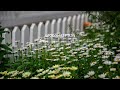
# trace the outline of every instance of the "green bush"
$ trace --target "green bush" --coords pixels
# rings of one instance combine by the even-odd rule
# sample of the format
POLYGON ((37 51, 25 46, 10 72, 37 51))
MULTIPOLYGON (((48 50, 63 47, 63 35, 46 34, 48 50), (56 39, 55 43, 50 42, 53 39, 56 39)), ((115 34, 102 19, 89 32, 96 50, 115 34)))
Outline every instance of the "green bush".
MULTIPOLYGON (((119 49, 120 41, 120 11, 99 11, 95 12, 91 11, 88 12, 90 16, 91 16, 93 21, 96 21, 96 18, 99 22, 103 23, 101 25, 108 28, 104 29, 105 30, 107 30, 105 31, 110 33, 106 33, 104 40, 105 44, 109 43, 109 47, 107 48, 112 48, 114 46, 118 48, 116 49, 119 49), (92 13, 97 13, 98 12, 99 14, 100 15, 96 15, 92 13)), ((116 53, 117 55, 117 52, 116 53)))

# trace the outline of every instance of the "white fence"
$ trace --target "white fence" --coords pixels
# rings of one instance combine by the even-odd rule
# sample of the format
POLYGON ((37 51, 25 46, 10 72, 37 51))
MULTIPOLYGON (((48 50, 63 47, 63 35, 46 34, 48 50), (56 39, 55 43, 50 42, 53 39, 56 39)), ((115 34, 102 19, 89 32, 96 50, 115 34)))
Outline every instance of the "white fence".
POLYGON ((5 38, 3 42, 1 43, 11 43, 12 48, 13 47, 17 47, 16 42, 17 41, 21 42, 22 44, 18 46, 23 47, 25 46, 27 42, 31 42, 34 43, 34 40, 38 38, 43 37, 48 34, 55 34, 59 32, 62 34, 69 34, 69 30, 68 28, 70 24, 72 25, 74 30, 78 30, 77 29, 81 31, 83 31, 83 23, 86 21, 88 21, 88 15, 83 13, 84 14, 75 15, 61 18, 50 20, 48 20, 44 22, 39 22, 39 24, 33 23, 29 26, 30 25, 23 25, 22 28, 21 28, 17 26, 14 27, 13 30, 9 29, 10 28, 5 28, 5 31, 9 31, 9 33, 4 33, 3 36, 5 38))

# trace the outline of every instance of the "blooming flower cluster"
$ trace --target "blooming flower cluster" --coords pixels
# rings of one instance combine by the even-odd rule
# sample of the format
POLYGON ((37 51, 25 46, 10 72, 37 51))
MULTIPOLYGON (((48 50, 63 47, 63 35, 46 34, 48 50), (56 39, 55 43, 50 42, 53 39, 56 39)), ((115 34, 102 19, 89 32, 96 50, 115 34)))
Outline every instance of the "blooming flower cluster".
POLYGON ((93 26, 86 27, 86 28, 85 32, 77 32, 78 35, 74 35, 77 37, 58 37, 56 38, 44 37, 44 39, 41 38, 34 41, 36 43, 27 43, 27 45, 26 46, 22 48, 18 48, 18 50, 13 50, 13 62, 10 62, 8 70, 0 72, 1 77, 0 78, 3 79, 98 79, 96 78, 103 79, 120 79, 119 72, 119 70, 120 54, 115 55, 117 54, 115 53, 120 51, 118 47, 109 45, 110 41, 106 40, 106 35, 110 33, 110 35, 114 35, 114 32, 111 33, 107 28, 100 27, 94 28, 94 24, 91 25, 93 26), (102 31, 98 32, 100 28, 101 30, 102 31))

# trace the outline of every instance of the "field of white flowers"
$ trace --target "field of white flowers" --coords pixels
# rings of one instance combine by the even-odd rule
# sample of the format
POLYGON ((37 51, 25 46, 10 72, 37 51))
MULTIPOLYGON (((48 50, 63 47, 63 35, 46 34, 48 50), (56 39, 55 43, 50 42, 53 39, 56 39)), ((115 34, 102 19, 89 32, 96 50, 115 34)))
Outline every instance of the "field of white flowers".
MULTIPOLYGON (((38 39, 37 38, 36 43, 28 43, 27 46, 22 49, 18 48, 18 50, 13 53, 13 57, 11 61, 5 66, 7 67, 6 71, 1 71, 0 74, 0 78, 3 79, 119 79, 120 77, 120 68, 119 70, 120 64, 119 65, 120 59, 119 51, 120 53, 119 47, 113 45, 118 42, 112 40, 112 38, 116 32, 117 31, 110 32, 107 27, 103 25, 96 28, 96 25, 92 24, 94 25, 85 28, 85 32, 74 32, 75 36, 73 39, 73 37, 69 37, 61 38, 62 37, 54 38, 46 37, 43 39, 38 39)), ((58 36, 60 35, 59 33, 58 36)), ((15 42, 18 43, 20 42, 15 42)))

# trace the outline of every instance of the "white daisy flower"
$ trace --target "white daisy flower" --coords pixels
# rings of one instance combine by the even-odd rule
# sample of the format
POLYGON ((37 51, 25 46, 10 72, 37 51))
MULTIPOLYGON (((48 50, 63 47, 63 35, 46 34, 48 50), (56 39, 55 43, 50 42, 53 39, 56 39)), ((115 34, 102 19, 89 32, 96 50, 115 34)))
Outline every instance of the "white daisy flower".
POLYGON ((103 66, 99 66, 98 69, 104 68, 103 67, 103 66))
POLYGON ((69 77, 71 73, 72 72, 67 71, 63 71, 63 76, 65 77, 69 77))
POLYGON ((89 71, 88 74, 90 76, 92 76, 96 73, 93 71, 89 71))
POLYGON ((38 73, 42 72, 44 69, 39 69, 35 71, 39 72, 38 73))
POLYGON ((103 74, 98 75, 98 77, 103 79, 104 78, 106 77, 106 74, 103 73, 103 74))
POLYGON ((91 77, 89 75, 85 75, 84 77, 85 79, 91 77))
POLYGON ((110 68, 110 71, 116 71, 116 68, 110 68))
POLYGON ((112 47, 112 49, 117 49, 117 47, 112 47))
POLYGON ((91 65, 89 66, 95 66, 93 65, 97 64, 97 62, 93 62, 89 64, 91 65))
POLYGON ((22 75, 22 77, 26 78, 30 76, 31 74, 31 72, 24 72, 22 75))
POLYGON ((103 64, 110 65, 113 63, 110 61, 104 61, 103 64))
POLYGON ((32 77, 29 79, 40 79, 37 77, 32 77))

